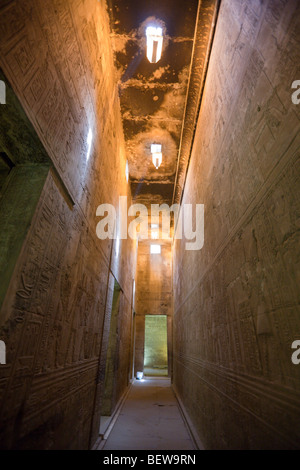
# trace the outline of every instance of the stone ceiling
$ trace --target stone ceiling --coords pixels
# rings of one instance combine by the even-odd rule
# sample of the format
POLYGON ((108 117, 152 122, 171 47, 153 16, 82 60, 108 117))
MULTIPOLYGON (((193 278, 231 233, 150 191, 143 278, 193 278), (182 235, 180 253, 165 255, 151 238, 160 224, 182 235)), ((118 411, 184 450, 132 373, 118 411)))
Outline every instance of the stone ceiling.
MULTIPOLYGON (((199 12, 203 21, 203 11, 209 28, 206 35, 201 37, 203 75, 210 36, 210 31, 217 1, 212 0, 202 1, 198 9, 198 0, 153 0, 149 1, 125 0, 107 0, 111 24, 111 36, 113 45, 123 124, 132 193, 134 199, 147 204, 164 202, 171 204, 174 199, 175 187, 180 166, 180 150, 189 93, 200 95, 200 89, 190 90, 190 85, 195 51, 194 38, 199 28, 199 12), (146 56, 146 41, 145 30, 147 26, 155 23, 163 27, 163 47, 161 59, 156 63, 150 63, 146 56), (161 143, 163 158, 161 166, 156 170, 152 162, 150 147, 152 143, 161 143)), ((194 108, 195 117, 199 103, 197 98, 194 108)))

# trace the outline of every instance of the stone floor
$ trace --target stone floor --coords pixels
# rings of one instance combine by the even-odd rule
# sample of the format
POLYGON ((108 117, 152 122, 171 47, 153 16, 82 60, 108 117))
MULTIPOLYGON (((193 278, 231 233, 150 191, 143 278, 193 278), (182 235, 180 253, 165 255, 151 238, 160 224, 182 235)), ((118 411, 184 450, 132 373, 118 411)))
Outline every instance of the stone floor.
POLYGON ((106 440, 102 441, 98 448, 100 450, 192 450, 196 449, 192 439, 180 412, 177 401, 171 387, 169 378, 146 377, 143 381, 135 381, 131 388, 112 429, 106 440))

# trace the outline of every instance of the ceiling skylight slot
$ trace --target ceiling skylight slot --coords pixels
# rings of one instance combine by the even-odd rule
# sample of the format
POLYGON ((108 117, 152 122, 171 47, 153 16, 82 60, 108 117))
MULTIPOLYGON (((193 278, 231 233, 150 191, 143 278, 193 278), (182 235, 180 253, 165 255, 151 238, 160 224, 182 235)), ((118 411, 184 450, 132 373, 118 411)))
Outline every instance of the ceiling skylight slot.
POLYGON ((162 162, 162 155, 161 148, 161 144, 151 144, 151 147, 152 161, 157 170, 158 169, 162 162))
POLYGON ((151 244, 150 247, 150 254, 160 254, 161 252, 161 246, 158 244, 151 244))
POLYGON ((162 29, 161 27, 149 26, 148 26, 146 30, 147 44, 147 57, 151 64, 152 63, 157 63, 160 59, 161 57, 163 40, 162 29))

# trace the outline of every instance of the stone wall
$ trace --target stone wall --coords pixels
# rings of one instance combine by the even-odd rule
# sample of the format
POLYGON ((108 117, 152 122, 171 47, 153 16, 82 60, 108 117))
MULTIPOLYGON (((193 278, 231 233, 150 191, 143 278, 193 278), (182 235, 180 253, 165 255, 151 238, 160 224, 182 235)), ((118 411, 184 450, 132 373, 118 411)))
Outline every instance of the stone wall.
POLYGON ((292 341, 300 338, 299 283, 300 209, 299 205, 300 173, 299 149, 300 137, 300 105, 293 105, 291 98, 293 81, 300 78, 299 64, 300 44, 300 9, 297 0, 241 1, 223 0, 221 5, 182 203, 205 204, 205 232, 204 247, 199 251, 187 251, 183 241, 177 240, 174 247, 174 384, 207 449, 262 449, 299 448, 300 390, 300 366, 291 363, 292 341))
MULTIPOLYGON (((110 48, 109 25, 105 2, 89 0, 27 0, 2 2, 0 12, 0 64, 7 82, 13 89, 48 156, 50 166, 36 207, 14 267, 0 313, 0 337, 7 345, 7 365, 1 366, 0 389, 0 447, 22 449, 86 449, 93 445, 98 435, 103 384, 103 365, 107 348, 114 279, 118 281, 123 293, 118 324, 120 334, 116 368, 118 372, 115 387, 115 402, 119 399, 128 384, 130 356, 130 333, 132 326, 132 288, 135 260, 135 247, 130 240, 99 240, 96 235, 96 207, 102 203, 112 203, 118 211, 118 195, 128 195, 130 205, 130 191, 125 176, 125 162, 124 141, 110 48)), ((18 153, 17 164, 22 160, 22 146, 16 146, 12 152, 13 139, 3 138, 0 144, 7 153, 18 153)), ((25 198, 30 199, 30 184, 21 184, 25 198)), ((34 139, 29 138, 26 145, 35 149, 34 139)), ((18 119, 14 117, 13 127, 18 129, 18 119)), ((30 154, 25 163, 30 164, 30 154)))

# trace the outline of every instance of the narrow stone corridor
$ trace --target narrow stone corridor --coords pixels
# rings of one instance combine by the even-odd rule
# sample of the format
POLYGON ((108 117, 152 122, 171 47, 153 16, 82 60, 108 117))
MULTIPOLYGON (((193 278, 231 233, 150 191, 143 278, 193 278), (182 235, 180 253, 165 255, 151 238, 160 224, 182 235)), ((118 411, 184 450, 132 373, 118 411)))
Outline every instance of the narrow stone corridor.
POLYGON ((141 381, 137 380, 133 383, 117 417, 114 425, 111 431, 105 440, 102 441, 97 449, 106 450, 194 450, 197 448, 183 418, 170 383, 170 379, 165 377, 147 377, 141 381))
POLYGON ((129 449, 282 450, 300 449, 300 0, 0 0, 0 450, 92 450, 129 449), (136 380, 143 373, 145 382, 136 380))

